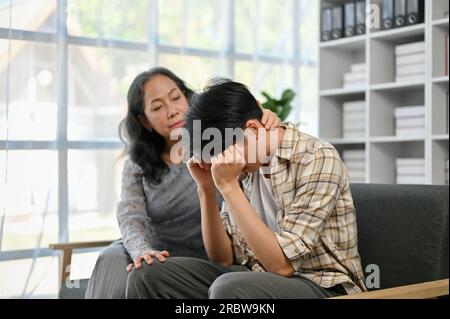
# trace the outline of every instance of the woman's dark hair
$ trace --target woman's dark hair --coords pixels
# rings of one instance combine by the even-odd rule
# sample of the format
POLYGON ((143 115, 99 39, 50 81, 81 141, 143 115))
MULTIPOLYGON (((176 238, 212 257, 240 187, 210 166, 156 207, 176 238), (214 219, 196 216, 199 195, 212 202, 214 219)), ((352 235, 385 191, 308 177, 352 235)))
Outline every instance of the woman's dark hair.
POLYGON ((157 67, 141 73, 135 78, 130 87, 127 96, 128 109, 126 117, 122 120, 119 126, 119 136, 125 147, 122 156, 128 155, 132 161, 140 166, 143 171, 143 175, 149 183, 159 184, 164 176, 168 171, 168 164, 161 158, 166 146, 164 138, 155 131, 146 129, 139 120, 139 116, 145 117, 144 108, 144 86, 153 77, 159 75, 165 76, 171 79, 177 85, 188 101, 194 93, 185 83, 185 82, 168 69, 161 67, 157 67))
MULTIPOLYGON (((203 92, 192 97, 190 103, 190 107, 185 117, 185 134, 189 134, 189 146, 185 145, 190 151, 190 156, 201 154, 206 145, 212 142, 212 138, 208 139, 201 139, 200 143, 194 143, 194 139, 200 137, 204 137, 203 134, 207 129, 214 128, 220 132, 222 140, 220 145, 221 149, 214 149, 214 153, 220 152, 236 142, 236 138, 228 140, 226 130, 231 129, 233 130, 238 128, 243 129, 247 121, 251 119, 261 120, 263 113, 256 100, 247 87, 243 84, 222 78, 215 78, 209 82, 203 92), (194 121, 201 120, 201 126, 199 132, 194 127, 194 121)), ((206 156, 213 156, 218 154, 209 154, 206 156)))

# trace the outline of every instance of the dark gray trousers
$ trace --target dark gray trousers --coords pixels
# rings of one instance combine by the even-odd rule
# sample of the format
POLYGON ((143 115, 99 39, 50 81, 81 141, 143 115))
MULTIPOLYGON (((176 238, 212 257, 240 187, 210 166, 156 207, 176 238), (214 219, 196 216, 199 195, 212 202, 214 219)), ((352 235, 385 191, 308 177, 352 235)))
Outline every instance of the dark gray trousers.
POLYGON ((129 274, 126 269, 127 265, 132 262, 132 261, 121 240, 120 240, 113 243, 101 251, 88 284, 87 290, 85 296, 86 299, 125 299, 126 287, 127 279, 129 274))
POLYGON ((140 298, 145 299, 169 298, 184 299, 315 299, 319 299, 337 296, 344 294, 341 286, 328 289, 323 288, 308 279, 301 277, 287 278, 270 273, 252 272, 242 266, 225 267, 205 260, 187 257, 172 257, 167 259, 165 263, 160 263, 156 261, 151 265, 143 264, 142 269, 134 269, 128 277, 126 288, 126 297, 132 299, 140 298))

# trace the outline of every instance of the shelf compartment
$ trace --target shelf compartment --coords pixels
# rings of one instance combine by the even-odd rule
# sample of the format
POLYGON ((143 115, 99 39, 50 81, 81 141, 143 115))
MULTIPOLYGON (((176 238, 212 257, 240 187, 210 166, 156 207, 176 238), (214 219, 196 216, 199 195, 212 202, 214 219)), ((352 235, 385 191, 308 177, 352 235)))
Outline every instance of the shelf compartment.
POLYGON ((446 54, 446 39, 448 35, 448 24, 446 29, 441 27, 433 28, 432 33, 432 50, 433 54, 431 55, 432 65, 432 78, 438 78, 448 76, 445 72, 446 72, 445 68, 447 58, 445 52, 446 54))
POLYGON ((341 157, 348 171, 349 177, 351 183, 367 183, 367 154, 365 144, 356 143, 354 144, 343 144, 334 145, 341 157), (363 153, 363 157, 359 159, 359 153, 357 157, 350 156, 354 158, 348 158, 345 153, 347 151, 359 151, 363 153))
POLYGON ((393 184, 397 184, 397 173, 396 160, 400 158, 425 158, 425 141, 411 141, 409 142, 393 143, 389 142, 383 143, 370 143, 369 146, 370 160, 371 166, 369 170, 370 183, 393 184))
POLYGON ((433 141, 432 144, 432 184, 439 185, 449 185, 446 182, 445 170, 446 166, 446 161, 449 157, 449 149, 448 138, 447 140, 433 141))
POLYGON ((445 16, 446 11, 448 14, 449 10, 449 4, 448 0, 431 0, 432 10, 432 20, 434 21, 443 19, 447 18, 445 16))
MULTIPOLYGON (((425 40, 425 34, 422 29, 417 29, 422 31, 420 32, 401 33, 394 37, 380 37, 374 38, 369 41, 370 71, 370 84, 373 85, 383 84, 392 86, 392 87, 408 85, 416 85, 417 81, 411 82, 395 82, 396 60, 395 48, 398 45, 413 43, 423 41, 425 40)), ((405 27, 405 29, 412 28, 415 30, 420 26, 414 26, 410 27, 405 27)), ((421 82, 425 83, 425 75, 421 82)), ((388 33, 392 31, 384 31, 388 33)))
POLYGON ((333 47, 320 48, 320 69, 319 74, 320 88, 325 91, 328 90, 363 90, 366 86, 362 86, 357 89, 350 89, 344 88, 343 78, 345 73, 350 72, 352 64, 358 64, 365 63, 365 56, 366 52, 364 47, 359 49, 351 49, 351 50, 333 47))
POLYGON ((448 82, 443 82, 439 83, 433 83, 432 88, 432 107, 431 111, 432 125, 432 135, 444 135, 449 133, 449 119, 448 100, 447 102, 449 88, 448 82))
MULTIPOLYGON (((350 96, 344 96, 322 97, 320 98, 319 109, 319 136, 325 140, 334 140, 345 141, 343 138, 343 129, 342 125, 343 113, 343 103, 347 102, 356 101, 360 101, 365 100, 365 93, 361 93, 350 96)), ((362 140, 365 138, 362 136, 361 138, 357 138, 357 140, 362 140)), ((366 107, 366 113, 367 111, 367 105, 366 107)))
POLYGON ((369 110, 369 117, 370 121, 369 126, 369 137, 376 137, 398 139, 402 139, 395 136, 395 110, 397 107, 414 106, 420 106, 425 105, 425 92, 423 88, 418 90, 409 88, 401 91, 374 91, 370 92, 369 99, 370 103, 369 110))

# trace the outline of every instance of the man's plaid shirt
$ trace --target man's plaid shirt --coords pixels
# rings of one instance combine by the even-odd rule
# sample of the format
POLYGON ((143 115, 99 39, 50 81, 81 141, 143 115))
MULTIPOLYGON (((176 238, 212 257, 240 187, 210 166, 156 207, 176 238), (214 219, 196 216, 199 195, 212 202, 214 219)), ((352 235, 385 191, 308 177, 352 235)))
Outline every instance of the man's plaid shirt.
MULTIPOLYGON (((291 123, 283 125, 286 130, 283 140, 270 164, 270 178, 278 203, 277 220, 279 232, 275 233, 280 246, 296 271, 296 276, 302 276, 327 289, 341 283, 349 294, 365 291, 364 276, 358 251, 356 213, 349 185, 348 173, 337 151, 331 144, 298 131, 291 123)), ((235 264, 245 265, 253 271, 265 271, 250 249, 234 221, 225 203, 221 215, 226 230, 232 240, 235 264)), ((243 174, 240 185, 249 200, 252 189, 252 174, 243 174)))

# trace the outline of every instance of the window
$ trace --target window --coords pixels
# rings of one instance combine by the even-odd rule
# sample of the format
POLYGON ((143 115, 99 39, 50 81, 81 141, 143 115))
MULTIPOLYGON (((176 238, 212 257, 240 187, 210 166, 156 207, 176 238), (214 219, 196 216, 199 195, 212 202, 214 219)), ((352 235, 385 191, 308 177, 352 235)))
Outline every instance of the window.
MULTIPOLYGON (((118 123, 126 113, 126 92, 137 73, 157 65, 166 66, 179 75, 194 89, 201 89, 210 77, 219 76, 232 78, 247 84, 262 102, 261 90, 278 97, 286 87, 296 90, 295 108, 290 117, 291 122, 301 123, 303 130, 316 134, 317 86, 318 4, 308 0, 57 0, 0 0, 0 220, 4 226, 0 233, 0 270, 18 266, 29 279, 18 282, 5 271, 0 271, 0 297, 17 296, 43 296, 56 295, 58 277, 54 251, 47 249, 49 243, 60 241, 108 240, 121 237, 115 217, 115 208, 120 195, 120 185, 123 160, 119 157, 122 147, 117 134, 118 123)), ((75 260, 95 262, 96 255, 91 252, 75 260)))

